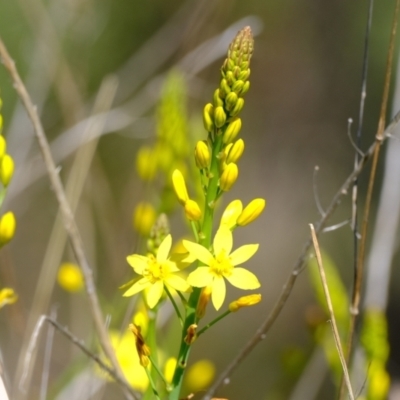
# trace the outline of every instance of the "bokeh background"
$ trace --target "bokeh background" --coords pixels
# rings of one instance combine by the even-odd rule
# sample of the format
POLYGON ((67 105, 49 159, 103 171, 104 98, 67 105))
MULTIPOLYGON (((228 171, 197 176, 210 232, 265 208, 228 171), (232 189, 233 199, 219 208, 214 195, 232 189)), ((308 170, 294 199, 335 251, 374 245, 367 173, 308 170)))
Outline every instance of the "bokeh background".
MULTIPOLYGON (((165 76, 171 68, 179 68, 186 80, 188 117, 196 121, 218 84, 220 67, 229 42, 240 28, 249 24, 255 33, 255 51, 252 61, 251 87, 242 116, 246 151, 240 163, 240 179, 224 201, 240 198, 246 203, 255 197, 267 198, 267 209, 257 222, 235 234, 235 244, 260 243, 260 249, 250 264, 262 282, 263 301, 260 305, 228 318, 199 340, 193 352, 193 359, 210 358, 219 373, 245 343, 269 312, 309 235, 308 223, 318 220, 318 212, 313 192, 313 167, 318 165, 317 187, 322 205, 326 205, 353 168, 354 151, 347 134, 349 117, 357 121, 360 98, 362 63, 368 4, 360 1, 319 2, 310 0, 296 1, 177 0, 144 2, 121 0, 15 0, 0 2, 0 35, 8 48, 38 108, 64 182, 68 180, 99 90, 111 78, 118 83, 107 120, 101 127, 97 145, 77 208, 76 213, 105 313, 111 316, 111 327, 120 327, 130 300, 121 298, 118 287, 133 277, 125 260, 139 245, 139 237, 132 227, 132 209, 150 193, 137 175, 135 160, 139 147, 154 140, 156 133, 156 108, 165 76)), ((53 231, 58 207, 33 136, 33 131, 4 68, 0 68, 0 86, 3 103, 4 130, 17 170, 3 208, 15 211, 18 222, 17 236, 0 254, 0 279, 2 286, 12 286, 19 295, 19 302, 0 312, 0 346, 8 382, 18 398, 15 380, 20 372, 22 357, 38 316, 56 308, 57 318, 79 337, 90 341, 93 328, 84 292, 72 295, 60 289, 45 266, 55 272, 59 265, 48 248, 64 242, 53 231)), ((289 399, 297 378, 296 366, 290 368, 290 354, 300 354, 300 365, 311 353, 314 346, 306 316, 315 301, 306 270, 299 278, 285 308, 266 338, 236 371, 230 383, 221 394, 230 399, 289 399)), ((363 149, 372 142, 377 127, 394 0, 375 5, 370 43, 369 77, 364 126, 363 149)), ((335 261, 347 286, 351 288, 353 241, 349 225, 321 237, 321 243, 335 261)), ((52 350, 48 397, 55 398, 73 364, 84 357, 56 333, 52 350)), ((394 380, 400 375, 400 346, 398 340, 398 254, 395 259, 389 310, 392 353, 389 368, 394 380)), ((46 339, 42 333, 28 399, 38 397, 46 339)), ((327 372, 321 379, 314 398, 333 399, 333 385, 327 372)), ((350 217, 350 199, 346 198, 330 223, 338 223, 350 217)), ((178 210, 171 221, 172 233, 183 234, 182 215, 178 210)), ((62 261, 75 261, 68 244, 62 251, 62 261)), ((102 398, 122 398, 121 392, 112 388, 102 398)), ((360 178, 361 198, 365 192, 367 173, 360 178)), ((231 288, 228 299, 235 299, 240 293, 231 288)))

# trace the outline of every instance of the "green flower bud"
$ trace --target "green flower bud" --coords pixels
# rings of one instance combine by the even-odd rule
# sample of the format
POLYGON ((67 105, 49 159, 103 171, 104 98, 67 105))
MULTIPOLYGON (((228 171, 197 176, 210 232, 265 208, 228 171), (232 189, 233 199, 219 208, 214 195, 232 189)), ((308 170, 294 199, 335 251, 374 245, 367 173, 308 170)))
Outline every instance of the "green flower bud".
POLYGON ((238 79, 243 81, 246 82, 250 75, 250 68, 247 69, 242 71, 241 71, 238 77, 238 79))
POLYGON ((235 163, 239 160, 243 153, 245 148, 244 141, 240 139, 234 143, 229 152, 225 162, 228 164, 233 162, 235 163))
POLYGON ((260 198, 259 199, 255 199, 248 204, 237 219, 237 225, 242 226, 248 225, 248 224, 252 222, 260 216, 265 207, 265 200, 260 198))
POLYGON ((227 71, 226 74, 226 80, 229 86, 231 86, 235 80, 234 73, 231 71, 227 71))
POLYGON ((207 103, 209 104, 206 104, 203 110, 203 121, 206 131, 211 132, 214 130, 214 124, 213 120, 214 108, 212 104, 211 103, 207 103))
POLYGON ((225 191, 229 191, 238 178, 238 168, 236 164, 235 163, 231 163, 226 166, 226 167, 221 175, 220 180, 220 186, 221 190, 225 191))
POLYGON ((235 117, 233 116, 237 116, 242 109, 244 105, 244 99, 239 97, 234 108, 230 112, 230 116, 235 117))
POLYGON ((215 107, 222 106, 224 105, 222 98, 220 96, 220 89, 216 89, 214 93, 213 99, 214 105, 215 107))
POLYGON ((241 61, 240 67, 242 71, 245 70, 249 68, 249 61, 243 61, 242 63, 241 61))
POLYGON ((220 85, 220 96, 223 98, 229 94, 231 90, 226 79, 222 79, 220 85))
POLYGON ((214 113, 214 118, 215 126, 218 128, 220 128, 225 124, 226 120, 227 117, 223 107, 221 106, 217 107, 216 106, 214 113))
POLYGON ((203 169, 208 168, 210 164, 211 156, 208 145, 203 141, 199 141, 196 145, 195 152, 195 159, 196 165, 199 169, 203 169))
POLYGON ((9 154, 5 154, 2 158, 0 162, 0 180, 4 187, 8 186, 10 182, 14 172, 14 162, 12 158, 9 154))
POLYGON ((236 105, 237 100, 238 98, 237 94, 233 91, 232 92, 228 94, 225 100, 226 109, 229 111, 233 109, 236 105))
POLYGON ((248 91, 250 87, 250 81, 246 81, 244 84, 240 94, 243 95, 248 92, 248 91))
POLYGON ((238 94, 240 94, 242 89, 244 85, 244 82, 242 80, 238 80, 233 84, 232 89, 232 91, 238 94))
POLYGON ((235 139, 239 132, 241 128, 242 123, 240 118, 235 118, 234 120, 230 122, 224 133, 223 139, 223 143, 225 144, 229 144, 230 143, 235 139))

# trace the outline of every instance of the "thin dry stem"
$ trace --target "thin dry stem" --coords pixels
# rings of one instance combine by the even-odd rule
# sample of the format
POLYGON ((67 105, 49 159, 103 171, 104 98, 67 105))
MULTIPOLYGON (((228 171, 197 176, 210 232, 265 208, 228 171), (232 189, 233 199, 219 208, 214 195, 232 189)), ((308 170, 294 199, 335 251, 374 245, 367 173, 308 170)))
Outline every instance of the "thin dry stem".
POLYGON ((345 380, 351 400, 354 400, 354 394, 352 389, 349 375, 348 370, 345 359, 337 326, 332 303, 327 282, 319 245, 317 237, 315 231, 314 226, 310 224, 311 235, 315 252, 320 275, 321 277, 322 284, 330 315, 330 320, 334 338, 336 346, 342 366, 344 374, 345 380))
MULTIPOLYGON (((82 240, 73 215, 65 194, 60 177, 57 172, 43 128, 36 109, 19 75, 14 62, 11 58, 3 42, 0 37, 0 53, 4 64, 14 82, 14 86, 25 107, 34 127, 34 131, 38 141, 49 176, 50 180, 58 201, 64 222, 65 228, 67 230, 76 258, 84 276, 86 291, 88 295, 91 312, 93 317, 101 345, 105 353, 110 360, 120 379, 124 379, 123 374, 111 345, 108 333, 105 326, 93 278, 93 274, 85 255, 82 240)), ((131 388, 128 393, 124 393, 130 397, 135 397, 131 388)))
MULTIPOLYGON (((361 236, 358 255, 353 292, 352 301, 350 308, 350 321, 347 345, 346 361, 348 363, 351 357, 355 331, 356 322, 359 314, 359 309, 364 271, 366 244, 371 204, 381 146, 385 135, 384 128, 385 124, 391 77, 393 65, 394 50, 397 28, 399 9, 400 11, 400 0, 397 0, 396 3, 392 27, 388 54, 386 66, 385 81, 379 120, 375 143, 376 143, 374 151, 368 186, 365 206, 361 230, 360 234, 361 236)), ((340 391, 340 399, 343 399, 343 382, 340 391)))
MULTIPOLYGON (((242 362, 251 352, 260 341, 262 341, 282 310, 287 300, 290 295, 298 276, 304 267, 307 255, 312 244, 311 237, 304 245, 300 255, 283 287, 282 292, 269 314, 253 336, 230 363, 207 392, 204 399, 211 399, 214 394, 225 382, 242 362)), ((317 223, 315 229, 317 236, 321 233, 329 218, 333 213, 341 202, 343 196, 347 194, 349 189, 353 183, 354 179, 358 177, 373 154, 377 145, 376 140, 368 150, 334 196, 325 213, 317 223)), ((382 140, 389 136, 400 121, 400 111, 398 111, 386 130, 382 140)))

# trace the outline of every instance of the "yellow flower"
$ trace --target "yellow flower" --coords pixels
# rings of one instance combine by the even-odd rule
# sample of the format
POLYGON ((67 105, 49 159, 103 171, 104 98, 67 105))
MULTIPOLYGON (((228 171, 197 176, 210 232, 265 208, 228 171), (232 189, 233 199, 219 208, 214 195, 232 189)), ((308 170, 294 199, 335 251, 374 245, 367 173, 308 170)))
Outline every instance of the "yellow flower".
POLYGON ((16 302, 18 298, 18 296, 14 291, 13 289, 9 288, 4 288, 0 290, 0 308, 1 308, 8 304, 12 304, 16 302))
POLYGON ((58 271, 57 280, 59 285, 65 290, 69 292, 75 292, 79 291, 83 288, 84 284, 83 277, 82 273, 80 269, 76 264, 65 262, 60 267, 58 271))
POLYGON ((236 225, 239 215, 241 215, 243 208, 242 202, 239 200, 234 200, 230 203, 229 203, 222 215, 220 225, 225 225, 229 227, 231 229, 236 225))
POLYGON ((136 207, 133 214, 133 225, 136 231, 138 232, 143 236, 148 236, 155 222, 157 217, 156 212, 154 208, 150 203, 144 202, 140 202, 136 207))
POLYGON ((215 375, 215 367, 213 363, 208 360, 204 359, 198 361, 189 368, 187 373, 186 380, 186 384, 191 392, 196 392, 204 390, 210 385, 215 375))
POLYGON ((153 181, 156 175, 158 166, 157 159, 155 152, 152 148, 147 146, 142 146, 139 150, 137 154, 136 161, 136 166, 139 177, 144 181, 153 181))
POLYGON ((199 244, 188 241, 182 242, 191 255, 206 265, 199 267, 188 276, 188 282, 191 286, 200 287, 211 286, 212 294, 212 302, 217 311, 222 305, 225 299, 226 289, 224 278, 228 280, 232 285, 240 289, 248 290, 260 287, 260 283, 255 275, 249 271, 243 268, 234 268, 248 260, 255 254, 258 249, 258 244, 245 245, 239 248, 232 253, 233 240, 232 233, 227 226, 222 225, 216 233, 213 244, 214 251, 214 255, 207 249, 199 244))
POLYGON ((164 367, 164 374, 165 378, 168 383, 171 383, 172 381, 176 366, 177 362, 177 360, 175 357, 171 357, 167 359, 167 360, 164 367))
POLYGON ((127 257, 127 260, 137 274, 142 275, 142 278, 138 279, 122 296, 128 297, 148 288, 146 295, 148 305, 152 309, 157 304, 162 296, 164 289, 164 284, 176 290, 185 292, 190 289, 189 284, 181 277, 177 274, 180 270, 176 264, 168 258, 172 243, 172 239, 171 235, 167 235, 160 245, 155 258, 152 254, 145 256, 134 254, 127 257))

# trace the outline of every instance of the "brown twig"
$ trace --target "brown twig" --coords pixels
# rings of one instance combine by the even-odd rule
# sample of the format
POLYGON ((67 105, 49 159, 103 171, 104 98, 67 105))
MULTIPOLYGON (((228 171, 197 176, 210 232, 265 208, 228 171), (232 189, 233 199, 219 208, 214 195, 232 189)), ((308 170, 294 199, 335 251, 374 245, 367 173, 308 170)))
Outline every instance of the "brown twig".
MULTIPOLYGON (((388 54, 386 66, 384 89, 383 94, 379 120, 375 143, 376 143, 373 155, 372 163, 368 185, 365 206, 360 234, 361 235, 353 289, 352 302, 350 308, 350 320, 347 344, 346 362, 349 363, 351 356, 354 339, 355 329, 357 318, 359 314, 359 309, 363 279, 367 235, 372 197, 380 151, 381 146, 384 138, 384 132, 391 77, 393 62, 395 41, 397 29, 398 17, 400 6, 400 0, 397 0, 393 20, 388 54)), ((339 398, 343 400, 344 394, 344 386, 342 381, 339 398)))
MULTIPOLYGON (((32 122, 35 134, 39 144, 52 186, 58 201, 64 222, 65 228, 68 233, 74 253, 83 273, 91 311, 102 348, 109 359, 117 374, 123 379, 123 374, 111 345, 108 333, 105 326, 93 278, 93 274, 85 255, 82 240, 69 204, 67 200, 63 186, 52 157, 48 143, 39 117, 36 109, 19 75, 14 62, 10 56, 3 42, 0 37, 0 53, 5 67, 8 71, 14 83, 14 86, 32 122)), ((136 398, 131 388, 128 393, 124 393, 130 397, 136 398)))
POLYGON ((348 370, 345 359, 337 326, 332 303, 330 294, 323 265, 322 258, 318 241, 315 231, 314 226, 310 224, 311 235, 316 256, 318 266, 323 288, 329 311, 331 320, 330 320, 332 328, 334 338, 336 346, 342 366, 344 374, 345 380, 351 400, 354 400, 354 394, 352 389, 349 375, 348 370))
MULTIPOLYGON (((290 295, 298 276, 304 268, 307 255, 312 244, 311 237, 304 245, 300 255, 293 267, 291 272, 283 287, 282 292, 269 314, 253 336, 226 368, 207 392, 204 399, 211 399, 214 394, 223 384, 229 378, 232 373, 251 352, 257 344, 265 338, 267 333, 281 312, 287 300, 290 295)), ((358 164, 351 173, 334 196, 324 214, 317 223, 315 229, 317 235, 319 235, 330 217, 341 202, 343 196, 346 195, 355 178, 358 177, 373 154, 377 145, 376 140, 361 158, 358 164)), ((400 111, 398 111, 386 130, 383 139, 390 135, 400 121, 400 111)))

